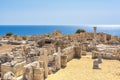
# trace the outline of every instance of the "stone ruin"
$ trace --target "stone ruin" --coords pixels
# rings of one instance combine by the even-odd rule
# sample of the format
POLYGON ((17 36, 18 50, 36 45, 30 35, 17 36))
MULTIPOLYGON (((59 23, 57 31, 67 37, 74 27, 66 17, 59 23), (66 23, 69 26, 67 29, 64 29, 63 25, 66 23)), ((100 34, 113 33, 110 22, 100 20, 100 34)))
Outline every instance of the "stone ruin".
POLYGON ((92 58, 94 59, 99 58, 99 54, 101 54, 100 57, 104 59, 116 60, 120 60, 120 51, 118 50, 115 52, 110 52, 108 53, 104 51, 104 52, 97 51, 93 51, 92 54, 92 58))
POLYGON ((0 70, 1 74, 1 78, 4 80, 7 79, 14 80, 18 80, 19 77, 21 77, 21 79, 26 80, 43 80, 48 77, 48 75, 52 74, 53 73, 54 73, 62 68, 65 68, 67 66, 67 62, 73 59, 74 58, 81 58, 81 48, 78 46, 72 46, 67 48, 61 49, 62 48, 58 47, 57 51, 56 48, 45 47, 39 48, 38 48, 34 46, 19 46, 21 47, 16 47, 11 50, 11 54, 9 55, 3 55, 0 59, 1 61, 1 68, 0 66, 1 72, 0 70), (3 58, 4 61, 1 60, 3 58), (13 56, 10 56, 11 55, 13 56))
POLYGON ((108 44, 114 44, 113 40, 119 42, 119 38, 114 37, 116 36, 111 36, 107 34, 104 34, 96 33, 96 28, 94 28, 94 33, 89 33, 87 32, 78 34, 68 35, 62 35, 60 31, 56 31, 52 34, 37 36, 32 36, 27 38, 26 44, 22 45, 19 45, 19 46, 12 49, 11 52, 5 53, 0 55, 0 71, 2 80, 41 80, 45 80, 48 76, 49 75, 56 72, 62 68, 64 68, 67 66, 67 62, 71 61, 74 58, 80 59, 83 54, 85 56, 87 51, 90 52, 92 52, 92 58, 99 58, 93 62, 93 69, 99 69, 99 64, 102 63, 102 58, 105 59, 115 59, 120 60, 120 50, 118 49, 117 51, 113 52, 115 54, 110 54, 100 51, 98 51, 96 45, 100 43, 108 44))
POLYGON ((93 63, 93 69, 99 69, 99 62, 96 60, 94 60, 93 63))

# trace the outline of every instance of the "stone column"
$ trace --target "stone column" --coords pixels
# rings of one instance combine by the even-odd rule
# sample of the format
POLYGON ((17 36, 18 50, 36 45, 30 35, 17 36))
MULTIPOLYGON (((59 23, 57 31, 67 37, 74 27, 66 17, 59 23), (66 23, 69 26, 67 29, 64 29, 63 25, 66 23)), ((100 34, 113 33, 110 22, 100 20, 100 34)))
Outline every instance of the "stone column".
POLYGON ((48 53, 46 48, 44 48, 44 68, 45 74, 45 78, 47 78, 48 74, 48 55, 47 57, 48 53))
POLYGON ((57 69, 60 69, 61 67, 61 49, 62 48, 58 47, 58 64, 57 69))
POLYGON ((108 35, 104 34, 104 42, 107 43, 107 36, 108 35))
POLYGON ((94 30, 94 45, 96 45, 96 31, 97 27, 95 25, 94 30))

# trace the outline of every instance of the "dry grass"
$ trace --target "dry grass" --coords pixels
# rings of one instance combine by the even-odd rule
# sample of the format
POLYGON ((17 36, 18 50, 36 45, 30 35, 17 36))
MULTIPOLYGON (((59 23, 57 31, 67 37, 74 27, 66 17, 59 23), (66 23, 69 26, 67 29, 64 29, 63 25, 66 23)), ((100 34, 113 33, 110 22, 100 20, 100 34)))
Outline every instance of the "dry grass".
POLYGON ((59 70, 59 71, 54 74, 49 75, 47 79, 45 80, 120 80, 120 61, 114 60, 103 60, 103 63, 98 66, 102 69, 96 70, 94 70, 92 69, 93 61, 90 56, 85 56, 87 57, 82 57, 80 60, 76 59, 71 60, 73 61, 68 62, 67 67, 64 69, 59 70))

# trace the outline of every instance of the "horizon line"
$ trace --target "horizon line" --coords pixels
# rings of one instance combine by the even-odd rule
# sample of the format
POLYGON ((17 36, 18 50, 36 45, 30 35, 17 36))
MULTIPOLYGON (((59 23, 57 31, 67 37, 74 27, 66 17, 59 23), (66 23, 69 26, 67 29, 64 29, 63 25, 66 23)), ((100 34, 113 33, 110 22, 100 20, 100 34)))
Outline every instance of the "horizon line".
POLYGON ((69 24, 3 24, 1 25, 0 23, 0 26, 67 26, 76 27, 74 26, 79 27, 79 26, 88 27, 103 27, 101 28, 107 27, 120 28, 120 24, 77 24, 79 25, 75 24, 76 25, 72 24, 73 25, 69 24))

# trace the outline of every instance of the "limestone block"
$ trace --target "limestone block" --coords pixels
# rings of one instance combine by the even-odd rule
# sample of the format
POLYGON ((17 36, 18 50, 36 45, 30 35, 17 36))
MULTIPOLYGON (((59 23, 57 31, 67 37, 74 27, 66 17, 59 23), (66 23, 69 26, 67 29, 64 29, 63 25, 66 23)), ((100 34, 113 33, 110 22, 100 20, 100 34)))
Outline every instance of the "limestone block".
POLYGON ((8 72, 6 72, 3 77, 2 80, 16 80, 16 77, 14 73, 10 71, 8 72))
POLYGON ((48 74, 52 74, 53 72, 51 71, 53 71, 52 67, 48 67, 48 74))
POLYGON ((93 51, 92 54, 92 59, 97 58, 98 55, 97 52, 93 51))
POLYGON ((27 66, 23 68, 25 69, 24 70, 23 79, 28 80, 34 80, 33 77, 33 67, 31 66, 27 66))
POLYGON ((58 58, 57 62, 57 66, 56 66, 58 70, 61 68, 61 56, 59 54, 58 56, 57 60, 58 58))
POLYGON ((44 68, 44 62, 43 61, 39 61, 40 68, 44 68))
POLYGON ((99 64, 102 63, 102 55, 100 54, 98 54, 98 62, 99 64))
POLYGON ((81 58, 81 51, 80 47, 76 47, 74 48, 75 52, 75 56, 74 54, 75 58, 81 58))
POLYGON ((44 62, 44 68, 45 74, 45 78, 47 78, 48 74, 48 63, 44 62))
POLYGON ((99 64, 97 60, 94 60, 93 63, 93 69, 99 69, 99 64))
POLYGON ((18 76, 17 77, 23 74, 24 68, 23 67, 26 63, 24 60, 23 62, 15 64, 13 67, 8 63, 2 64, 1 67, 1 71, 3 76, 4 74, 5 73, 9 71, 11 71, 16 75, 14 76, 18 76))
POLYGON ((39 59, 40 61, 44 61, 44 55, 41 55, 39 59))
POLYGON ((26 64, 25 60, 24 62, 19 63, 14 66, 14 73, 17 77, 23 74, 24 72, 24 65, 26 65, 26 64))
POLYGON ((62 68, 66 67, 67 63, 67 56, 66 55, 62 55, 61 58, 61 67, 64 67, 62 68))
POLYGON ((32 80, 44 80, 44 69, 42 68, 35 68, 34 71, 34 77, 33 75, 34 79, 32 80))
POLYGON ((45 74, 45 78, 47 78, 48 74, 48 56, 47 55, 48 53, 46 49, 44 49, 44 68, 45 74))
POLYGON ((114 60, 118 60, 118 56, 116 55, 112 55, 111 59, 114 60))
POLYGON ((112 59, 112 54, 110 53, 106 53, 104 58, 107 59, 112 59))
POLYGON ((86 51, 81 51, 82 55, 85 56, 86 56, 86 51))

